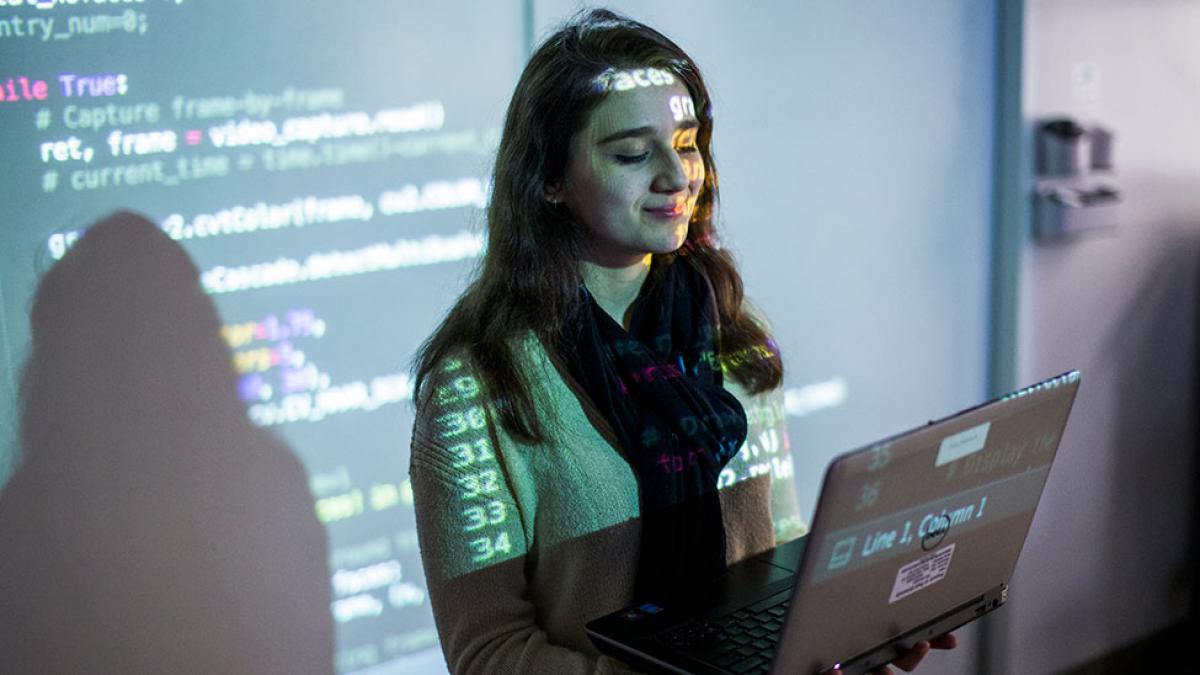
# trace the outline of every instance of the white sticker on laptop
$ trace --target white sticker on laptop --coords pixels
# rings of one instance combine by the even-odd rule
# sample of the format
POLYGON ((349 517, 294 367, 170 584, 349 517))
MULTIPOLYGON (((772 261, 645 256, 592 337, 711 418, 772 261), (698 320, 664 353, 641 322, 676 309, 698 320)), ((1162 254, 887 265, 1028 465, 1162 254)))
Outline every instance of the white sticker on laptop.
POLYGON ((889 605, 894 603, 942 580, 948 571, 955 546, 953 543, 948 546, 902 566, 899 570, 889 600, 889 605))
POLYGON ((935 464, 938 467, 977 452, 985 447, 987 437, 990 426, 990 421, 977 426, 947 437, 941 443, 935 464))

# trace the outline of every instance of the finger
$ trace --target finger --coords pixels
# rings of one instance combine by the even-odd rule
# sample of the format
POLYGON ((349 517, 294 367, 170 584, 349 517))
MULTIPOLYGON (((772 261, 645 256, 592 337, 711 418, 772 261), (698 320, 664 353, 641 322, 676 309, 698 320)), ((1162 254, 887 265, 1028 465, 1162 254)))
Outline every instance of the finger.
POLYGON ((950 633, 936 637, 930 640, 930 644, 933 649, 954 649, 957 645, 957 638, 953 633, 950 633))
POLYGON ((906 672, 911 671, 917 667, 921 661, 928 653, 930 649, 930 643, 923 640, 916 643, 907 653, 896 659, 891 663, 906 672))
MULTIPOLYGON (((888 666, 884 665, 869 672, 867 675, 894 675, 894 672, 888 666)), ((842 675, 840 668, 836 668, 829 671, 826 675, 842 675)))

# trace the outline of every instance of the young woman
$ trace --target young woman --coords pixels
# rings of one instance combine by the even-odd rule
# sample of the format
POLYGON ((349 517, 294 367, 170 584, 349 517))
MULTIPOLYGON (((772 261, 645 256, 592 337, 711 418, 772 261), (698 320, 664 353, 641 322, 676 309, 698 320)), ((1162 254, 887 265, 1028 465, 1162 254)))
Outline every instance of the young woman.
POLYGON ((710 151, 713 123, 709 94, 695 62, 672 41, 648 27, 603 10, 576 17, 537 49, 515 87, 499 148, 488 215, 488 245, 481 271, 419 354, 411 472, 424 565, 441 642, 452 672, 576 673, 621 670, 623 665, 599 655, 584 633, 584 623, 640 598, 683 592, 720 574, 725 566, 804 532, 791 487, 781 395, 782 361, 764 323, 747 308, 737 267, 715 238, 716 173, 710 151))

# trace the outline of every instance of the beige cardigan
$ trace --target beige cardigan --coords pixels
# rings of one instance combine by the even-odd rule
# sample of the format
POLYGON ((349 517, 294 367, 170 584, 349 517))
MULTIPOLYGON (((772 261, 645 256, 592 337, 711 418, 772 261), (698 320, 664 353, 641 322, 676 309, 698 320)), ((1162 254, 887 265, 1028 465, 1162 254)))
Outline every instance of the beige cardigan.
MULTIPOLYGON (((449 360, 423 387, 412 440, 411 475, 422 556, 437 627, 448 665, 453 673, 596 673, 625 671, 621 663, 600 655, 585 635, 584 623, 631 603, 640 537, 638 482, 604 422, 585 399, 575 392, 535 338, 524 341, 525 372, 529 374, 548 442, 531 446, 514 440, 499 426, 465 363, 449 360)), ((781 390, 750 396, 726 377, 726 386, 745 406, 749 423, 748 442, 723 472, 721 497, 730 563, 748 557, 805 532, 793 492, 781 390)))

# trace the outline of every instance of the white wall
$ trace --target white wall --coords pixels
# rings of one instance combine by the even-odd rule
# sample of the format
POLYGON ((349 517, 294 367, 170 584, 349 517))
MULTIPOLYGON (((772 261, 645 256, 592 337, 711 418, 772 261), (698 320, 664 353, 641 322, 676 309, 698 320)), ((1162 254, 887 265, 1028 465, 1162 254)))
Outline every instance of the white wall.
MULTIPOLYGON (((1082 388, 1014 582, 1007 620, 1008 650, 996 672, 1047 673, 1073 667, 1165 628, 1185 617, 1192 578, 1188 559, 1196 482, 1195 440, 1198 268, 1200 261, 1200 29, 1200 3, 1164 0, 1154 2, 1033 0, 1027 3, 1024 93, 1026 184, 1032 192, 1033 124, 1040 118, 1065 114, 1116 130, 1117 181, 1124 197, 1123 215, 1116 231, 1050 247, 1026 240, 1021 248, 1018 379, 1029 381, 1074 367, 1083 371, 1082 388), (1077 76, 1082 63, 1092 63, 1099 78, 1090 84, 1077 76)), ((1030 209, 1025 205, 1023 221, 1030 229, 1030 209)))

